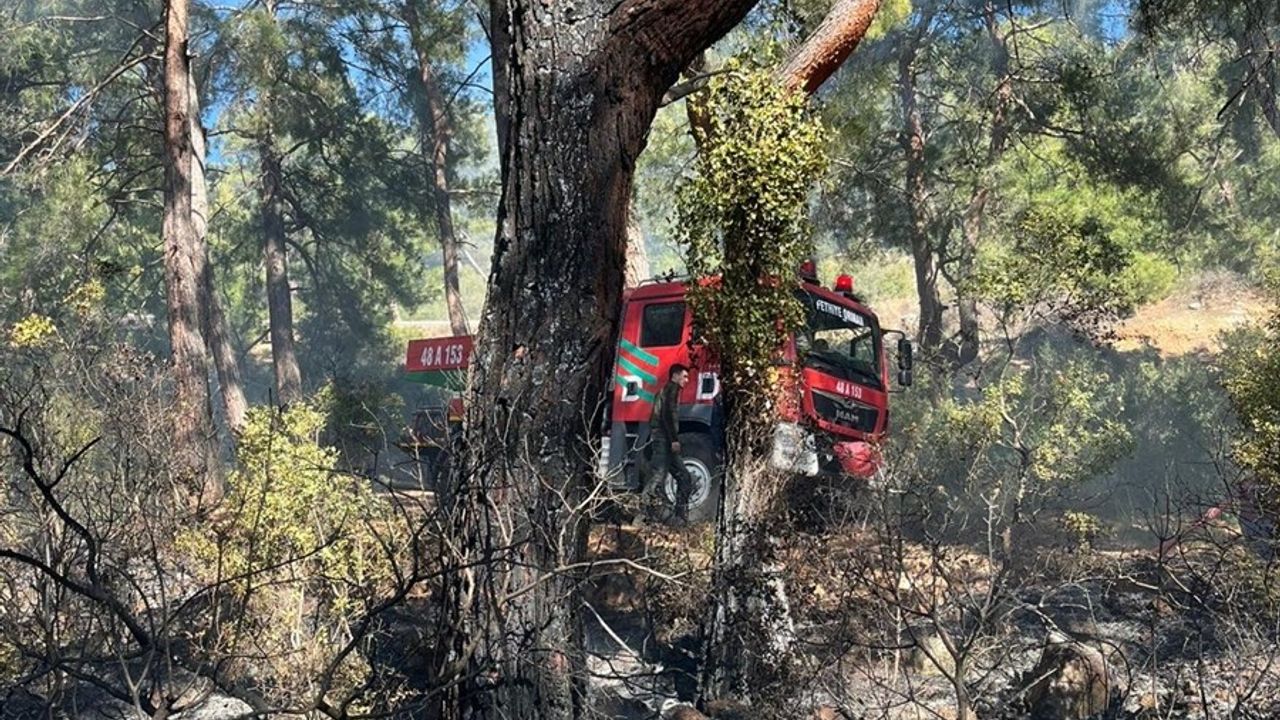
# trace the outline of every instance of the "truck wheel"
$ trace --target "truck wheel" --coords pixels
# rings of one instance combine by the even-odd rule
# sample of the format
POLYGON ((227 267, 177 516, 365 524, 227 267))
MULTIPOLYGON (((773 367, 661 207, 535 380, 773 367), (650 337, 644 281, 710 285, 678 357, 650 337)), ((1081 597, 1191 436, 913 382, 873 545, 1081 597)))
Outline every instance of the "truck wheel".
MULTIPOLYGON (((688 502, 687 517, 690 523, 715 520, 721 488, 721 461, 708 436, 701 433, 687 433, 679 435, 685 467, 694 481, 688 502)), ((677 480, 669 473, 663 486, 663 496, 670 507, 674 509, 677 497, 677 480)))

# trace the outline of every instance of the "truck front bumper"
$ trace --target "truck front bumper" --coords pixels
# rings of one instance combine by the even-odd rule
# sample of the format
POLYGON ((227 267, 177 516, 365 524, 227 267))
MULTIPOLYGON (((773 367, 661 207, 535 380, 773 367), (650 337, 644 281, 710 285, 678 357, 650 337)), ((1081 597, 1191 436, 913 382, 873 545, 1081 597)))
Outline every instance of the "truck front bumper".
POLYGON ((784 422, 778 424, 775 429, 770 465, 773 469, 807 477, 823 476, 837 478, 853 476, 862 479, 869 479, 875 476, 883 463, 878 449, 873 444, 859 440, 837 440, 822 434, 817 434, 796 423, 784 422))

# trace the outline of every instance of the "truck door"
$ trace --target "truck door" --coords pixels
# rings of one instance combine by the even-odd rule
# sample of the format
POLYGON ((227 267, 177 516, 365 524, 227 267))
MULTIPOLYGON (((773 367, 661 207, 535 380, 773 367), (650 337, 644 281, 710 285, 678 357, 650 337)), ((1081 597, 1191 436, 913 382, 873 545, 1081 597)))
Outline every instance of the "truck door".
POLYGON ((619 343, 615 377, 614 420, 647 424, 655 396, 665 384, 668 371, 673 363, 689 364, 687 344, 690 328, 686 304, 679 298, 630 301, 624 315, 624 324, 619 343))

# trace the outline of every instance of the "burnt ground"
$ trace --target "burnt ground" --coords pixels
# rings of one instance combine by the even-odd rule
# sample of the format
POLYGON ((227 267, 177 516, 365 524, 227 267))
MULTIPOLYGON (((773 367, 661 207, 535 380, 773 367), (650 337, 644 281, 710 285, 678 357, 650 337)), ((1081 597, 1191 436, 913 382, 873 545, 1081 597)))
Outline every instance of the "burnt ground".
MULTIPOLYGON (((855 527, 821 534, 795 534, 782 551, 797 631, 801 679, 786 704, 794 717, 899 718, 955 718, 954 661, 938 633, 962 644, 966 684, 980 718, 1071 717, 1049 713, 1032 702, 1033 673, 1050 643, 1068 641, 1095 650, 1106 661, 1106 706, 1098 718, 1280 718, 1280 624, 1272 568, 1233 542, 1230 532, 1186 542, 1162 555, 1152 549, 1102 551, 1045 547, 1026 553, 1021 567, 1003 567, 969 548, 954 545, 940 552, 909 545, 886 564, 884 551, 866 531, 855 527)), ((597 559, 625 557, 635 564, 602 566, 589 591, 588 633, 596 706, 602 718, 655 718, 695 695, 699 620, 704 611, 711 542, 709 526, 678 530, 609 525, 592 531, 592 550, 597 559)))

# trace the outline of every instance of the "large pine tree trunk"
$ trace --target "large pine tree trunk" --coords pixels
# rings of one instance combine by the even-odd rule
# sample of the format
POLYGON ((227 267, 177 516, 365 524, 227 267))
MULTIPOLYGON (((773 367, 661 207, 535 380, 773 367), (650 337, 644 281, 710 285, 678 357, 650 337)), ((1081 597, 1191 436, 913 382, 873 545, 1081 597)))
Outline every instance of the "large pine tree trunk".
POLYGON ((652 88, 619 88, 616 100, 604 90, 617 79, 591 78, 589 68, 556 66, 562 80, 549 83, 542 69, 571 59, 575 41, 584 55, 592 48, 554 25, 548 9, 530 7, 512 35, 523 50, 511 65, 511 133, 504 165, 504 189, 493 268, 473 379, 476 395, 467 429, 483 495, 495 500, 501 526, 513 528, 516 547, 500 586, 505 595, 531 585, 529 592, 512 599, 501 624, 489 628, 481 662, 495 665, 506 682, 496 698, 506 717, 567 718, 580 716, 585 674, 576 575, 554 570, 575 563, 582 555, 587 516, 573 507, 582 501, 592 480, 586 432, 598 425, 597 411, 606 388, 623 278, 626 209, 633 165, 657 102, 652 88), (550 48, 564 42, 562 59, 550 48), (575 86, 574 79, 587 79, 591 86, 575 86))
POLYGON ((271 345, 277 405, 285 406, 302 398, 301 375, 295 348, 292 295, 289 279, 286 230, 284 220, 283 175, 280 159, 271 136, 267 135, 259 141, 259 153, 261 177, 261 213, 270 341, 271 345))
POLYGON ((208 299, 208 323, 207 339, 210 353, 213 357, 218 379, 226 428, 231 432, 233 445, 235 436, 243 428, 248 407, 238 360, 232 339, 233 333, 218 297, 211 266, 205 277, 205 292, 208 299))
MULTIPOLYGON (((214 282, 212 262, 205 261, 202 281, 204 297, 207 304, 205 339, 216 370, 225 421, 232 438, 242 428, 247 407, 239 365, 231 340, 232 334, 219 300, 214 282)), ((207 232, 209 209, 206 169, 206 140, 200 117, 198 89, 192 73, 189 90, 191 133, 193 152, 191 185, 194 229, 201 245, 205 246, 207 255, 207 232)))
POLYGON ((214 463, 215 434, 213 430, 208 382, 208 363, 203 332, 205 321, 203 281, 207 256, 205 247, 193 221, 192 200, 192 147, 189 90, 191 83, 188 53, 188 0, 167 0, 164 57, 164 157, 165 179, 162 231, 165 251, 166 298, 175 398, 174 404, 173 443, 176 462, 201 501, 212 502, 220 496, 214 463))
POLYGON ((465 467, 442 494, 443 511, 456 522, 463 552, 486 563, 473 585, 467 572, 448 573, 444 590, 447 634, 442 639, 453 659, 452 669, 469 666, 477 679, 441 701, 445 714, 513 718, 574 718, 584 714, 585 669, 576 564, 583 555, 588 508, 582 505, 595 478, 588 440, 597 430, 611 364, 623 280, 626 211, 634 166, 661 97, 690 58, 737 23, 753 3, 749 0, 644 0, 541 3, 494 0, 493 18, 506 17, 510 24, 494 33, 496 66, 507 81, 497 113, 503 139, 503 188, 488 299, 480 328, 467 421, 465 467))
POLYGON ((451 192, 448 172, 453 130, 449 116, 446 98, 438 75, 431 60, 429 48, 417 5, 420 0, 405 0, 404 12, 418 66, 416 76, 425 104, 421 111, 422 150, 431 173, 432 208, 442 253, 445 298, 451 329, 454 335, 468 335, 469 330, 460 290, 459 273, 459 242, 453 222, 451 192))

